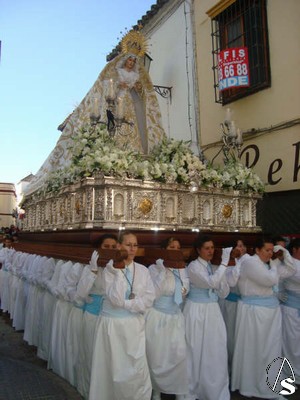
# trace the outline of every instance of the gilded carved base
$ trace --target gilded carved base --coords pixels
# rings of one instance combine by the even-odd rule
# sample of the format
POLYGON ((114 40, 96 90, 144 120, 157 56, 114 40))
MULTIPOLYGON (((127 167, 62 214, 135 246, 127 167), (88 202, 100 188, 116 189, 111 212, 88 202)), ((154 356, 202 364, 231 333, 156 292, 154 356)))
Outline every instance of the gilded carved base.
POLYGON ((213 188, 202 188, 192 193, 186 186, 177 184, 161 184, 156 182, 133 179, 118 179, 111 177, 96 176, 84 179, 79 183, 65 187, 58 193, 51 193, 44 195, 35 193, 26 198, 23 207, 26 212, 23 229, 25 231, 35 231, 98 228, 108 229, 187 230, 258 232, 262 230, 256 224, 256 203, 260 196, 253 194, 245 194, 238 191, 223 191, 213 188))

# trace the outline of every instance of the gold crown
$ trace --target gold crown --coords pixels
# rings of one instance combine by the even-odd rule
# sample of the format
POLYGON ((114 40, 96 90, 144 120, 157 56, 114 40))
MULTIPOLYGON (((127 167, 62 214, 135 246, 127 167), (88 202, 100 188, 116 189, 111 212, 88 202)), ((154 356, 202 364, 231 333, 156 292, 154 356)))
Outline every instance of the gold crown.
POLYGON ((130 31, 122 38, 121 43, 121 52, 124 54, 133 54, 139 57, 143 57, 147 50, 147 41, 145 37, 141 32, 139 26, 139 30, 132 30, 130 31))

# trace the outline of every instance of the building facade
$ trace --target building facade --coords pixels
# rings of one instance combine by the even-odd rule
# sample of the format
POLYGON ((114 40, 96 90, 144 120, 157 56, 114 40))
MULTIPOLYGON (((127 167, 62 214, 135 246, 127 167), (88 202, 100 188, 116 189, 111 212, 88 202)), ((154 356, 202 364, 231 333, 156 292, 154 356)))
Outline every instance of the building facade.
POLYGON ((255 171, 266 184, 266 194, 258 209, 259 223, 265 232, 292 235, 300 232, 300 101, 298 94, 300 83, 300 75, 297 67, 300 60, 300 48, 297 43, 300 32, 298 20, 300 13, 300 4, 298 0, 220 0, 204 0, 200 1, 159 1, 141 20, 150 42, 150 55, 153 60, 149 71, 153 82, 165 86, 172 87, 172 101, 167 103, 160 99, 165 131, 177 139, 192 140, 194 147, 198 145, 206 159, 222 166, 224 156, 221 124, 229 113, 233 122, 242 134, 241 161, 255 171), (248 48, 247 70, 248 86, 237 86, 233 72, 227 68, 227 79, 222 80, 220 74, 221 67, 219 55, 229 49, 232 55, 235 48, 248 48))
POLYGON ((13 224, 15 224, 15 218, 13 215, 16 210, 16 195, 15 188, 14 184, 10 183, 0 183, 0 227, 8 227, 13 224))

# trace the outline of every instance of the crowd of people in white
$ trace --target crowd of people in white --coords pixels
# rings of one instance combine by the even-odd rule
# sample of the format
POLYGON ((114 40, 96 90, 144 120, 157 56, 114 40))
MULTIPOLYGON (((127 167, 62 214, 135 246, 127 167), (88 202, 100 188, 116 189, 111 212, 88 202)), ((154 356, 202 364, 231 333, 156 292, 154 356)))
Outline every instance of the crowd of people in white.
MULTIPOLYGON (((288 359, 295 375, 293 385, 300 384, 300 238, 293 239, 287 248, 259 236, 252 256, 248 255, 246 245, 239 239, 232 247, 223 249, 220 266, 210 265, 214 254, 214 241, 209 237, 200 235, 195 244, 197 258, 182 269, 165 267, 162 258, 148 268, 134 261, 138 247, 137 236, 129 232, 124 232, 119 238, 113 235, 103 235, 98 249, 126 249, 125 269, 116 268, 112 260, 103 268, 98 266, 99 253, 95 250, 88 265, 21 252, 8 247, 0 249, 0 294, 2 311, 10 314, 12 325, 17 331, 24 331, 24 340, 30 345, 37 346, 37 356, 47 361, 48 367, 72 384, 86 400, 160 400, 161 393, 174 394, 178 400, 230 400, 230 391, 238 390, 242 395, 271 399, 283 398, 275 387, 270 389, 271 376, 266 381, 266 370, 272 361, 282 357, 288 359), (228 265, 234 251, 235 266, 228 265)), ((180 241, 171 237, 164 247, 169 250, 180 249, 180 241)))

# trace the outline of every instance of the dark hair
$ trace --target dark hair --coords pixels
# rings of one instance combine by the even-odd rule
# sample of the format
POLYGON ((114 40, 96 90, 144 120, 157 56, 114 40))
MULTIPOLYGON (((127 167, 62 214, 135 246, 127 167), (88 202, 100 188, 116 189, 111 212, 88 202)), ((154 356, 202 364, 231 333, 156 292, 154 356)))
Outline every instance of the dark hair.
POLYGON ((8 241, 13 242, 13 240, 11 236, 9 235, 5 235, 5 237, 3 247, 6 247, 6 242, 8 241))
POLYGON ((296 238, 292 239, 289 245, 289 250, 292 254, 292 250, 295 249, 299 249, 300 247, 300 238, 296 238))
POLYGON ((181 247, 181 243, 180 240, 174 237, 170 237, 166 239, 161 243, 161 248, 167 249, 166 248, 174 241, 180 242, 179 243, 181 247))
POLYGON ((241 241, 245 247, 247 247, 243 239, 239 238, 237 239, 236 239, 232 242, 230 246, 234 249, 235 248, 237 247, 239 241, 241 241))
POLYGON ((266 243, 270 243, 273 244, 273 241, 271 237, 265 236, 267 237, 259 237, 254 244, 254 249, 262 249, 266 243))
POLYGON ((285 243, 287 242, 285 238, 279 235, 276 235, 272 237, 272 241, 274 245, 278 243, 276 242, 282 241, 280 242, 285 242, 285 243))
POLYGON ((212 241, 213 243, 213 239, 210 236, 206 235, 199 235, 195 241, 194 244, 194 248, 197 252, 197 249, 200 249, 204 244, 206 242, 212 241))
POLYGON ((115 234, 111 234, 107 233, 107 234, 102 235, 97 243, 97 247, 101 247, 101 246, 106 239, 112 239, 116 241, 117 243, 118 241, 118 239, 116 235, 115 234))

